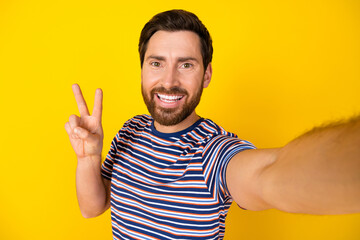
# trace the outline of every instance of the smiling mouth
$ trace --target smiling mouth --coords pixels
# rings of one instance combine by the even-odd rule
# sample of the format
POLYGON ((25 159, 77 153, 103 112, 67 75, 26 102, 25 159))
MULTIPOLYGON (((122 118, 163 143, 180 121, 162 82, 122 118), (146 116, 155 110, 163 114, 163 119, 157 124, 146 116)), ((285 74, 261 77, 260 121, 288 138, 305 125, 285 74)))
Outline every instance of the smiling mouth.
POLYGON ((156 96, 162 101, 168 103, 172 103, 176 102, 180 100, 185 96, 183 95, 168 95, 157 93, 156 92, 156 96))

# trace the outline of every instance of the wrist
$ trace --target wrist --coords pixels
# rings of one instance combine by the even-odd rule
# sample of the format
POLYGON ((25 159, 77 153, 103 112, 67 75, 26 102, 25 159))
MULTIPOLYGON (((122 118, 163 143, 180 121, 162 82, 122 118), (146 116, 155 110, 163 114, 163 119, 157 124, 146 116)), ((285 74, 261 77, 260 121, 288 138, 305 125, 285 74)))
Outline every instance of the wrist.
POLYGON ((82 157, 77 157, 78 162, 78 166, 80 163, 81 165, 84 164, 92 164, 90 165, 96 164, 100 164, 101 162, 101 155, 92 155, 88 156, 82 157))

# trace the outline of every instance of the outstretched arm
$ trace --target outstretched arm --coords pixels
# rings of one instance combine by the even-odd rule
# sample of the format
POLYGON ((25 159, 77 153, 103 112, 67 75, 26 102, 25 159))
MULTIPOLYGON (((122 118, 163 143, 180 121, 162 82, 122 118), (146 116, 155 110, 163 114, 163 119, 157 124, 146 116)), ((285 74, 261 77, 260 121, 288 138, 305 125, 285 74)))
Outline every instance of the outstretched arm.
POLYGON ((244 208, 255 210, 274 208, 288 212, 315 214, 343 214, 360 212, 360 119, 359 117, 345 123, 315 129, 292 141, 282 148, 272 149, 249 150, 237 154, 230 162, 227 169, 227 183, 231 194, 237 203, 244 208))
POLYGON ((78 85, 74 83, 73 90, 80 114, 80 117, 75 115, 71 115, 68 122, 65 124, 65 128, 69 136, 70 142, 74 150, 78 160, 76 175, 76 185, 78 201, 82 215, 87 218, 97 216, 101 214, 109 208, 110 184, 111 182, 101 177, 100 171, 101 163, 101 155, 103 143, 103 132, 101 123, 102 107, 102 93, 101 89, 96 89, 94 107, 92 115, 90 115, 85 101, 78 85))

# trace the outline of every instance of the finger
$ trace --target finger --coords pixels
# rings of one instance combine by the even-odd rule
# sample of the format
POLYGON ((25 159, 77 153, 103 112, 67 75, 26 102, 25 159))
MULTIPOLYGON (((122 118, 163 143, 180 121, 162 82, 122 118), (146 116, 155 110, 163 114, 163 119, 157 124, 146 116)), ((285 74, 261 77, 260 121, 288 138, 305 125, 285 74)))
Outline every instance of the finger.
POLYGON ((72 132, 72 137, 77 138, 76 134, 74 134, 74 130, 75 128, 80 126, 80 119, 79 117, 75 115, 71 115, 69 118, 69 125, 72 132))
POLYGON ((68 121, 65 125, 65 129, 70 139, 73 138, 80 138, 74 133, 73 133, 72 129, 69 122, 68 121))
POLYGON ((101 89, 97 89, 95 93, 95 97, 93 110, 92 115, 93 116, 101 122, 102 112, 102 104, 103 94, 101 89))
POLYGON ((70 124, 68 121, 65 125, 65 129, 68 135, 70 136, 71 134, 71 129, 70 124))
POLYGON ((77 127, 80 126, 80 119, 79 117, 75 115, 71 115, 69 118, 69 125, 72 130, 73 130, 77 127))
POLYGON ((80 88, 78 84, 73 84, 72 87, 76 102, 81 116, 87 116, 89 115, 89 111, 88 110, 87 105, 84 99, 80 88))
POLYGON ((68 121, 69 125, 68 123, 70 130, 69 137, 76 139, 78 139, 79 138, 75 132, 74 131, 75 128, 80 126, 80 119, 79 117, 75 115, 71 115, 69 118, 69 123, 68 121))

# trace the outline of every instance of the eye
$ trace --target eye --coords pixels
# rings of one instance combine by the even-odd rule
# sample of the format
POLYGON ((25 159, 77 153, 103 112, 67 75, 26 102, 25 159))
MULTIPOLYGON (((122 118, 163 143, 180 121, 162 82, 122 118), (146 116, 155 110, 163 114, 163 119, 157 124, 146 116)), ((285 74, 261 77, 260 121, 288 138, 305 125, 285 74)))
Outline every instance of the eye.
POLYGON ((150 64, 155 67, 160 67, 160 63, 158 62, 151 62, 150 64))
POLYGON ((184 63, 184 65, 183 63, 181 67, 184 68, 191 68, 193 65, 190 63, 184 63))

